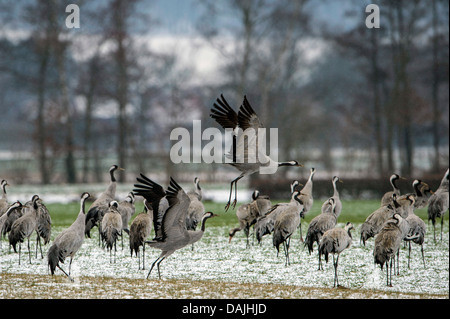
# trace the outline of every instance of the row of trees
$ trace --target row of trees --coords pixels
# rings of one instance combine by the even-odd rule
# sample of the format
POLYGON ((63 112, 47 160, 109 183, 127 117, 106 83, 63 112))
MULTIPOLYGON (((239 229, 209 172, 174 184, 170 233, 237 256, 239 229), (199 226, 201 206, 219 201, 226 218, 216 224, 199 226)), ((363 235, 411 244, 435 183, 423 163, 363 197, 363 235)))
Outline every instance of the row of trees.
MULTIPOLYGON (((197 31, 193 40, 217 53, 222 63, 215 83, 191 83, 195 73, 194 66, 181 64, 180 53, 175 50, 159 53, 148 46, 152 28, 158 25, 157 17, 152 15, 152 3, 144 0, 125 1, 119 0, 80 2, 81 29, 65 28, 65 7, 71 2, 51 0, 10 4, 1 10, 0 71, 1 109, 5 110, 16 104, 19 111, 10 116, 32 124, 21 128, 33 137, 22 142, 25 148, 32 148, 38 161, 40 183, 50 183, 54 177, 54 158, 64 158, 65 182, 100 181, 104 169, 101 164, 105 154, 114 154, 115 161, 124 167, 135 166, 140 172, 151 168, 149 158, 157 158, 169 174, 175 169, 168 158, 170 130, 194 119, 202 119, 205 125, 215 125, 208 116, 213 101, 222 93, 237 107, 245 94, 257 110, 266 126, 279 128, 280 157, 314 162, 331 171, 340 168, 332 154, 332 149, 345 149, 344 161, 350 163, 355 149, 362 149, 371 155, 364 168, 367 175, 385 176, 396 170, 410 177, 421 164, 415 163, 417 146, 433 146, 431 169, 437 171, 448 162, 448 79, 448 0, 381 0, 376 2, 380 8, 380 29, 368 29, 365 24, 365 3, 351 0, 343 2, 348 8, 339 20, 325 21, 316 18, 324 3, 311 0, 235 0, 224 2, 199 0, 195 3, 201 13, 196 24, 197 31)), ((2 122, 2 132, 20 130, 20 125, 2 122)), ((335 2, 327 1, 325 5, 336 10, 335 2)))

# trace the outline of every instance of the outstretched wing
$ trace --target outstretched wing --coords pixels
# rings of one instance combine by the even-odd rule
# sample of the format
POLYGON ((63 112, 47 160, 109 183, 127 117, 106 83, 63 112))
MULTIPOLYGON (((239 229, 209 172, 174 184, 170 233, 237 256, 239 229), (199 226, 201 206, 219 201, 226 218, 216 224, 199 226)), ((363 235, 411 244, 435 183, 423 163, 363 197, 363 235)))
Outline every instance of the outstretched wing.
POLYGON ((169 207, 163 217, 162 226, 163 239, 171 238, 172 241, 176 241, 176 240, 181 238, 187 236, 186 222, 186 218, 188 210, 190 203, 190 199, 184 191, 176 181, 171 177, 169 187, 166 193, 166 197, 169 203, 169 207))
POLYGON ((246 97, 247 96, 244 96, 244 100, 242 105, 240 107, 238 115, 238 122, 239 126, 242 130, 246 130, 248 128, 252 128, 256 130, 257 131, 259 127, 260 129, 264 127, 260 120, 248 101, 246 97))
POLYGON ((221 93, 220 100, 218 97, 215 104, 214 102, 214 108, 212 108, 210 116, 219 124, 224 128, 230 128, 235 129, 238 125, 238 116, 236 112, 232 109, 222 94, 221 93))
MULTIPOLYGON (((238 115, 230 106, 222 94, 221 94, 220 98, 216 99, 216 103, 214 103, 214 108, 212 108, 210 116, 219 124, 224 128, 230 128, 234 130, 238 127, 238 115)), ((230 152, 227 156, 228 158, 232 159, 232 162, 236 162, 236 131, 233 135, 233 139, 232 146, 230 152)))
POLYGON ((162 237, 162 223, 163 217, 166 211, 166 208, 160 208, 161 201, 164 201, 164 197, 166 196, 166 193, 161 185, 157 184, 141 173, 140 176, 135 179, 142 184, 134 184, 135 189, 133 189, 134 194, 142 196, 151 204, 153 211, 153 222, 155 233, 155 237, 162 237))
POLYGON ((261 122, 245 96, 243 103, 240 107, 238 114, 238 122, 239 128, 243 130, 238 132, 236 148, 236 162, 253 163, 266 163, 266 152, 260 149, 259 141, 266 142, 266 135, 265 130, 258 130, 261 128, 265 128, 261 122))

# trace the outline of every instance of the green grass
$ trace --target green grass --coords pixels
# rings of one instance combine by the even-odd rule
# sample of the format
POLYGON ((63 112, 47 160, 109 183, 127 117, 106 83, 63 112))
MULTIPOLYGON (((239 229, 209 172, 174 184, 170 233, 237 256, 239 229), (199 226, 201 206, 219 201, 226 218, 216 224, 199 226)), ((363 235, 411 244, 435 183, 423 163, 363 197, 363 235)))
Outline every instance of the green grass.
MULTIPOLYGON (((357 224, 363 223, 367 216, 380 207, 380 200, 343 200, 343 210, 337 222, 351 222, 357 224)), ((79 210, 79 203, 59 204, 46 204, 49 210, 52 218, 52 222, 54 226, 69 226, 75 220, 79 210)), ((219 216, 208 221, 208 225, 215 226, 233 226, 237 224, 236 209, 231 209, 226 212, 224 210, 225 203, 218 203, 209 201, 204 203, 206 211, 211 211, 215 213, 219 216)), ((305 217, 304 221, 308 223, 316 216, 320 213, 323 201, 315 200, 312 209, 305 217)), ((421 209, 414 212, 425 221, 427 220, 427 209, 421 209)), ((132 219, 143 210, 143 203, 139 201, 136 204, 136 213, 132 219)), ((91 203, 87 203, 86 208, 86 212, 89 208, 91 203)), ((281 201, 272 201, 273 205, 281 201)))
MULTIPOLYGON (((355 224, 360 224, 374 211, 380 207, 380 200, 344 200, 342 203, 342 212, 339 218, 338 222, 351 222, 355 224)), ((52 222, 53 226, 70 226, 77 216, 81 206, 77 203, 61 204, 46 204, 52 218, 52 222)), ((219 216, 208 221, 208 225, 215 226, 233 226, 237 224, 236 209, 231 209, 226 212, 224 211, 225 203, 217 203, 208 201, 204 203, 206 211, 212 211, 219 216)), ((310 211, 305 217, 304 221, 308 223, 319 214, 323 202, 317 199, 310 211)), ((428 218, 426 209, 420 209, 415 212, 420 218, 426 221, 428 218)), ((139 200, 136 204, 136 213, 132 219, 140 212, 142 211, 144 206, 139 200)), ((86 211, 89 210, 91 203, 86 203, 86 211)), ((272 204, 277 203, 281 201, 273 201, 272 204)))

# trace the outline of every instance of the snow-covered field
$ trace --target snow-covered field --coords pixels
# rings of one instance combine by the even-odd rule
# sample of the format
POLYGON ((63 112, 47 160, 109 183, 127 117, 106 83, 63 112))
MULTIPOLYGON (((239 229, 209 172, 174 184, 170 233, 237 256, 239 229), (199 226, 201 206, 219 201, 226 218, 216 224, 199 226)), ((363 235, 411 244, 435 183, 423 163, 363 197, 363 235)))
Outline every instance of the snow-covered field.
MULTIPOLYGON (((196 287, 189 285, 189 282, 204 281, 219 285, 223 283, 244 284, 272 284, 288 287, 333 288, 333 263, 324 264, 324 271, 317 270, 318 263, 316 250, 311 257, 300 242, 298 232, 291 242, 291 264, 285 268, 283 251, 278 258, 270 236, 264 238, 261 246, 253 245, 247 249, 244 233, 238 233, 228 244, 228 227, 208 227, 201 241, 195 244, 194 249, 187 247, 176 252, 161 263, 161 271, 162 281, 159 281, 156 267, 149 277, 160 285, 174 285, 177 298, 190 298, 194 296, 202 298, 209 298, 208 292, 196 287), (179 288, 173 281, 178 282, 179 288)), ((373 264, 373 239, 369 240, 366 247, 359 245, 359 224, 353 232, 353 246, 341 254, 338 271, 340 284, 358 292, 353 298, 366 298, 365 291, 369 294, 374 291, 390 293, 429 295, 431 297, 448 298, 449 290, 449 244, 448 221, 444 225, 444 240, 435 244, 430 226, 425 243, 425 268, 422 262, 419 247, 413 244, 412 251, 411 269, 407 267, 407 248, 402 248, 400 255, 400 275, 393 276, 393 287, 386 287, 386 272, 373 264)), ((48 277, 47 260, 45 254, 50 245, 44 247, 44 259, 34 256, 35 240, 31 240, 32 264, 28 264, 28 252, 26 245, 22 245, 21 265, 17 264, 19 255, 8 251, 8 243, 3 240, 0 252, 0 265, 2 274, 25 274, 42 275, 42 285, 60 285, 62 290, 72 285, 79 288, 86 284, 85 275, 92 279, 92 285, 98 279, 106 277, 144 281, 151 263, 159 254, 159 250, 146 248, 146 271, 138 270, 138 261, 136 257, 131 258, 128 243, 128 236, 124 234, 124 246, 123 251, 119 241, 116 263, 110 263, 109 253, 98 246, 98 232, 94 229, 92 238, 86 240, 74 259, 71 274, 76 281, 72 284, 58 269, 56 278, 48 277)), ((3 287, 0 291, 0 298, 10 298, 8 291, 18 292, 25 286, 19 279, 6 284, 0 276, 3 287)), ((52 238, 62 231, 63 227, 53 227, 52 238)), ((114 291, 109 291, 105 286, 106 298, 117 296, 114 291)), ((146 297, 146 292, 137 293, 133 298, 146 297)), ((301 298, 301 295, 288 295, 289 298, 301 298)), ((308 225, 302 225, 304 235, 308 225)), ((237 294, 234 298, 248 298, 237 294)), ((68 259, 63 267, 68 270, 68 259)), ((283 297, 282 288, 277 296, 283 297)), ((226 297, 215 294, 215 298, 226 297)))

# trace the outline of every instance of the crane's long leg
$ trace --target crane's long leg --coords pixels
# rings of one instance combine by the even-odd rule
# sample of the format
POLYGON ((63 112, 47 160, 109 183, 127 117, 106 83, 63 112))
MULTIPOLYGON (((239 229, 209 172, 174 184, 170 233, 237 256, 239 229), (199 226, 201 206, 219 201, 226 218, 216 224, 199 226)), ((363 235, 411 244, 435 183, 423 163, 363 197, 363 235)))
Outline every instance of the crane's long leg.
POLYGON ((237 183, 243 176, 244 178, 244 174, 241 174, 230 183, 230 189, 229 198, 227 203, 225 207, 225 211, 227 211, 229 209, 230 205, 231 204, 232 207, 235 208, 237 201, 237 183), (235 186, 235 195, 234 200, 232 204, 231 203, 231 197, 233 192, 233 183, 235 186))
MULTIPOLYGON (((338 287, 340 286, 339 283, 338 279, 338 275, 337 271, 338 267, 339 253, 336 258, 336 262, 334 263, 335 273, 335 286, 338 287)), ((333 255, 333 263, 334 261, 334 253, 333 255)))
POLYGON ((287 262, 289 266, 290 264, 289 252, 290 244, 290 239, 292 238, 288 237, 287 241, 286 239, 287 256, 287 262))
POLYGON ((442 241, 443 226, 444 218, 444 214, 445 212, 441 214, 441 234, 440 232, 441 238, 441 243, 442 241))
POLYGON ((230 188, 229 197, 228 201, 225 207, 225 211, 228 211, 229 207, 230 207, 231 199, 233 188, 234 179, 230 184, 230 188))
MULTIPOLYGON (((397 252, 397 275, 401 275, 399 273, 399 265, 400 267, 399 262, 399 257, 400 249, 398 249, 397 252)), ((394 268, 394 273, 395 271, 395 266, 394 268)))
POLYGON ((421 244, 421 251, 424 267, 425 269, 426 265, 425 267, 424 251, 423 248, 423 244, 421 244))
POLYGON ((31 256, 30 243, 29 236, 27 239, 27 243, 29 255, 29 262, 31 265, 31 256))
POLYGON ((160 270, 160 263, 166 258, 164 257, 157 263, 157 267, 159 279, 161 279, 160 270))
POLYGON ((299 231, 300 235, 300 242, 303 243, 304 241, 302 235, 302 234, 301 219, 300 217, 299 231))
POLYGON ((288 254, 286 245, 286 241, 283 241, 283 247, 285 255, 285 266, 287 266, 288 260, 288 254))
POLYGON ((19 242, 19 266, 20 264, 21 250, 21 245, 19 242))
POLYGON ((72 265, 73 256, 70 257, 69 266, 69 276, 71 272, 71 263, 72 265))
POLYGON ((58 262, 57 267, 72 281, 70 282, 74 282, 74 279, 71 277, 70 277, 69 273, 70 275, 70 270, 68 275, 64 270, 63 270, 59 264, 58 262))
POLYGON ((153 268, 156 263, 161 257, 161 256, 159 257, 153 262, 146 278, 148 279, 149 276, 152 271, 153 268))

